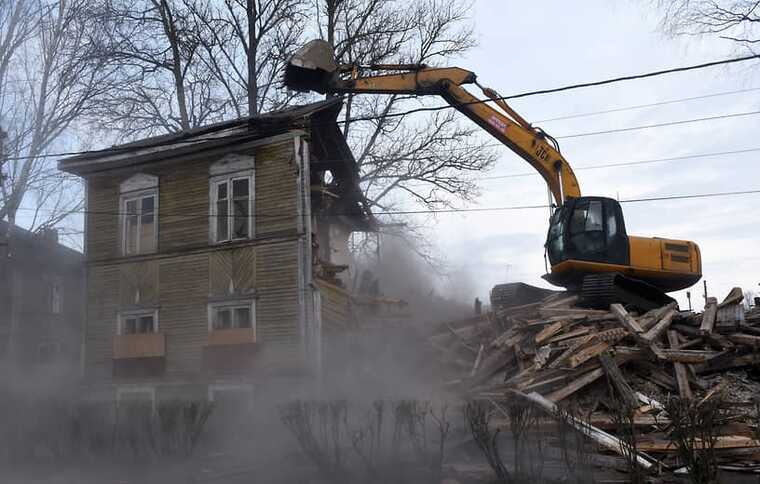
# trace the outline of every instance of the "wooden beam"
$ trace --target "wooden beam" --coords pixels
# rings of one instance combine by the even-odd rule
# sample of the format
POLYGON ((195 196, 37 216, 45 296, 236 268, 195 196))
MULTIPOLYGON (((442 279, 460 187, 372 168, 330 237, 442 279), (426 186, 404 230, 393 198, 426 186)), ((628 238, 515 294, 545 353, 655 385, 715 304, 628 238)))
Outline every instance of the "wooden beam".
POLYGON ((656 342, 660 337, 670 326, 676 314, 676 309, 670 309, 669 311, 665 312, 661 319, 648 331, 643 335, 643 339, 651 343, 656 342))
MULTIPOLYGON (((552 401, 557 402, 569 396, 600 378, 604 374, 604 370, 600 367, 590 371, 582 375, 567 385, 547 395, 547 398, 552 401)), ((631 357, 627 355, 621 356, 619 355, 615 357, 615 364, 622 365, 631 359, 631 357)))
POLYGON ((658 322, 672 309, 677 311, 678 307, 677 302, 673 302, 665 306, 655 309, 649 311, 639 318, 639 323, 642 328, 646 331, 650 330, 654 325, 658 322))
POLYGON ((710 334, 713 330, 716 319, 717 311, 717 299, 713 297, 707 299, 707 304, 703 313, 700 328, 700 332, 710 334))
MULTIPOLYGON (((682 398, 689 399, 693 399, 693 394, 689 385, 688 373, 686 367, 683 363, 675 362, 674 364, 676 379, 678 385, 679 393, 682 398)), ((676 347, 680 344, 678 334, 676 331, 671 330, 667 332, 668 338, 671 348, 676 347)))
POLYGON ((629 332, 635 336, 641 335, 644 331, 639 324, 625 309, 621 304, 612 304, 609 309, 618 320, 629 332))
POLYGON ((613 385, 626 407, 630 409, 638 408, 638 399, 635 393, 627 381, 612 357, 606 351, 598 356, 599 362, 607 377, 613 385))
POLYGON ((534 340, 537 345, 541 345, 545 341, 554 336, 560 332, 567 322, 565 321, 558 321, 541 330, 535 337, 534 340))

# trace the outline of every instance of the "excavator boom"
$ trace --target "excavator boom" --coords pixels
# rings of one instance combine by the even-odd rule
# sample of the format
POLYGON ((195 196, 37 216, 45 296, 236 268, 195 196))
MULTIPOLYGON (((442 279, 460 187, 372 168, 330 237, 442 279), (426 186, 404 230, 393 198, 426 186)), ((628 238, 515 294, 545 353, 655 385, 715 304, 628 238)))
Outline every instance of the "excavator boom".
POLYGON ((561 154, 551 138, 540 130, 532 127, 490 89, 484 91, 502 110, 497 109, 473 95, 462 86, 468 84, 477 84, 476 74, 460 68, 430 68, 423 65, 375 65, 360 69, 355 66, 339 66, 332 56, 332 50, 323 40, 313 40, 297 51, 286 68, 285 83, 291 89, 333 94, 344 93, 438 95, 524 159, 544 178, 557 204, 561 205, 566 199, 580 197, 580 187, 571 167, 561 154), (395 71, 391 74, 376 74, 359 76, 360 70, 374 72, 395 71))

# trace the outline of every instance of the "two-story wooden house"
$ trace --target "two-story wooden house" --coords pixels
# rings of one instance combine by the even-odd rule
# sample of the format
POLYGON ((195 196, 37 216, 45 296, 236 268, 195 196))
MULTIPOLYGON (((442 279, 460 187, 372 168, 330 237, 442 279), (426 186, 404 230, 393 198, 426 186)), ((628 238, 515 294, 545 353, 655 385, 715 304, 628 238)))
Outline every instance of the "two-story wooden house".
POLYGON ((211 125, 185 132, 148 139, 62 160, 59 168, 85 178, 87 199, 85 250, 87 269, 87 315, 84 364, 85 378, 92 395, 147 399, 154 403, 165 398, 219 398, 219 392, 260 390, 273 381, 313 376, 319 370, 323 298, 340 307, 340 269, 335 257, 346 252, 347 238, 351 232, 373 230, 373 219, 359 188, 357 165, 335 121, 343 102, 338 98, 253 117, 211 125), (324 284, 332 291, 327 299, 315 276, 326 273, 333 277, 324 284))

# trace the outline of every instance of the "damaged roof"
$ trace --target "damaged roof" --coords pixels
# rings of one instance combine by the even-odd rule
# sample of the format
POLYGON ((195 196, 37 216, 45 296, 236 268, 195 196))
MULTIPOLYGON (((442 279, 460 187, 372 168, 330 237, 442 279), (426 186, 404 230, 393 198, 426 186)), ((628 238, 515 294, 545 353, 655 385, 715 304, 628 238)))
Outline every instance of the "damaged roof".
POLYGON ((253 146, 268 138, 301 129, 310 134, 313 155, 312 170, 330 170, 341 185, 341 194, 345 199, 342 205, 346 211, 345 215, 352 218, 361 217, 363 230, 373 230, 376 223, 359 185, 360 178, 355 159, 336 121, 343 105, 343 99, 338 96, 322 101, 290 107, 254 116, 216 123, 179 132, 152 137, 96 151, 92 151, 60 160, 58 164, 59 169, 85 177, 102 172, 123 169, 132 169, 141 165, 207 156, 226 151, 233 147, 238 150, 253 146))

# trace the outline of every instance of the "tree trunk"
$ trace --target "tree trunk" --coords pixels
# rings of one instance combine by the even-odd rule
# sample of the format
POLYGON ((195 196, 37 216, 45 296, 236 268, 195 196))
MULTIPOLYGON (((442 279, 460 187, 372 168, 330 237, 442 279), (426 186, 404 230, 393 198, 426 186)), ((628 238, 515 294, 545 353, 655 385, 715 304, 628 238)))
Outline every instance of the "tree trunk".
POLYGON ((257 82, 256 57, 257 53, 256 25, 257 11, 255 0, 247 0, 247 6, 246 11, 248 22, 248 44, 249 48, 247 54, 248 82, 247 90, 248 98, 248 110, 249 116, 253 116, 258 113, 257 96, 258 95, 257 82))

